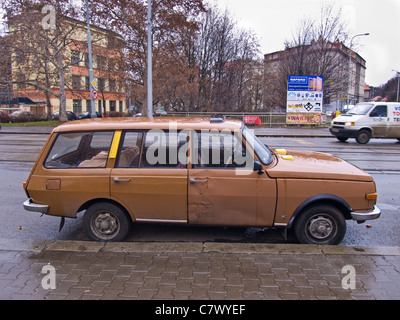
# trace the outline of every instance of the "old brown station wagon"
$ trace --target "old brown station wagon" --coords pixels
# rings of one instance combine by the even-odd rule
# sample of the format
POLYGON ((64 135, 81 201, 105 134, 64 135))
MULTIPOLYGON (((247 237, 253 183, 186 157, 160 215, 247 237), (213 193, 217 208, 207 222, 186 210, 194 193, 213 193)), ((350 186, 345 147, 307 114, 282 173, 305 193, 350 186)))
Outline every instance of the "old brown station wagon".
POLYGON ((66 218, 76 218, 78 213, 85 211, 83 218, 83 228, 90 239, 98 241, 123 241, 128 234, 132 223, 159 223, 213 226, 239 226, 293 228, 300 243, 325 244, 339 244, 346 234, 346 220, 353 219, 360 223, 380 217, 380 211, 376 206, 377 195, 374 180, 370 175, 345 161, 328 154, 300 151, 272 150, 260 142, 253 132, 240 121, 217 118, 105 118, 79 121, 62 125, 54 129, 38 158, 24 187, 29 199, 24 204, 25 210, 66 218))

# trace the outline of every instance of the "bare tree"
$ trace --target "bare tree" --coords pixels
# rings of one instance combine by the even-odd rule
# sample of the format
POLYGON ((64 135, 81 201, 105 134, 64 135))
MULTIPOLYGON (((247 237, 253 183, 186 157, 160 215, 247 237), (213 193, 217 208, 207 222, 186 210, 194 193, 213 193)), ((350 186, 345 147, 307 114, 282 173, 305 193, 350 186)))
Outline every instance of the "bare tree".
POLYGON ((66 78, 67 70, 71 64, 71 52, 69 48, 74 42, 74 32, 83 27, 80 21, 70 18, 78 16, 79 8, 75 7, 73 1, 67 0, 58 1, 52 0, 45 1, 23 0, 3 0, 3 7, 7 10, 6 20, 8 27, 7 41, 9 42, 13 56, 18 58, 14 62, 17 71, 12 82, 21 86, 33 87, 44 92, 49 110, 51 111, 50 96, 54 96, 60 99, 60 121, 67 121, 66 108, 66 91, 71 80, 66 78), (45 15, 41 12, 45 6, 54 10, 51 25, 47 28, 43 27, 45 15))
POLYGON ((207 11, 202 17, 200 23, 200 33, 197 43, 197 56, 199 67, 199 80, 198 107, 208 111, 243 111, 252 108, 248 104, 249 100, 247 99, 251 80, 254 84, 255 79, 262 80, 256 77, 261 68, 256 68, 259 52, 259 45, 258 40, 252 32, 240 28, 237 23, 228 11, 220 12, 215 6, 207 11))
POLYGON ((320 17, 313 19, 307 17, 301 20, 292 38, 285 42, 285 50, 280 55, 277 70, 273 77, 266 79, 267 94, 274 103, 282 107, 286 106, 286 95, 288 75, 318 75, 324 77, 324 100, 328 101, 345 91, 347 66, 347 52, 344 48, 343 44, 348 38, 347 25, 343 18, 342 9, 336 10, 334 4, 322 5, 320 17))

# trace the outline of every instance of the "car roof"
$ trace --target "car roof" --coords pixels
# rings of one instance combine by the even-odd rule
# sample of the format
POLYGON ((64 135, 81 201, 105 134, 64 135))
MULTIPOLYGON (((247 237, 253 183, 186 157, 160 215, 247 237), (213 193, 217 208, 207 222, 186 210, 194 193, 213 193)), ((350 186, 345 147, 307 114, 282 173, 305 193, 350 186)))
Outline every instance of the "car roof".
POLYGON ((66 123, 59 126, 54 129, 53 132, 88 131, 133 130, 158 129, 165 130, 182 130, 186 129, 199 130, 205 129, 230 130, 240 130, 243 125, 242 121, 234 119, 228 119, 222 120, 219 117, 217 121, 212 121, 213 118, 199 117, 155 117, 151 119, 149 118, 138 117, 126 118, 110 118, 85 119, 66 123))

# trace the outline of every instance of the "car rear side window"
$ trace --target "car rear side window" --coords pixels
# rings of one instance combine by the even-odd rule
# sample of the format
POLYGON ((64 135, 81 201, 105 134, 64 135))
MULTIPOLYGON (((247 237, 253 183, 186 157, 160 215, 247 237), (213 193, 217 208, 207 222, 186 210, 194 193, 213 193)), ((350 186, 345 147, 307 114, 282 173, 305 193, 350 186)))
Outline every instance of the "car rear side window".
POLYGON ((126 132, 124 135, 122 147, 119 155, 118 160, 117 168, 138 168, 143 137, 143 132, 126 132))
POLYGON ((62 133, 58 135, 44 163, 44 167, 48 169, 83 168, 106 168, 108 156, 113 138, 114 132, 80 132, 78 133, 62 133))

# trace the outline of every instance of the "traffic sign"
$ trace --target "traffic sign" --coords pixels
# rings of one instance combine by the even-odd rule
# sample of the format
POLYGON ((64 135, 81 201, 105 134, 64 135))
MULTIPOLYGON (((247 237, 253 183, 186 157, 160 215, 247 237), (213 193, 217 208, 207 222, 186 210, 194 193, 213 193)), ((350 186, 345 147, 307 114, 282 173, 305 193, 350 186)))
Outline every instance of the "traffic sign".
POLYGON ((91 97, 92 95, 93 100, 97 100, 98 96, 98 94, 97 90, 93 89, 91 92, 91 97))

